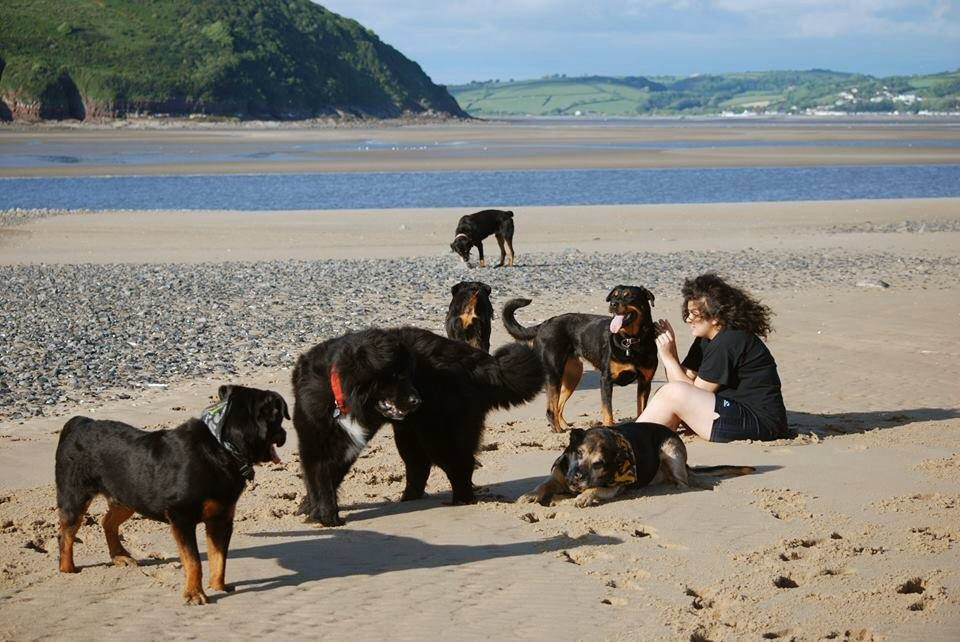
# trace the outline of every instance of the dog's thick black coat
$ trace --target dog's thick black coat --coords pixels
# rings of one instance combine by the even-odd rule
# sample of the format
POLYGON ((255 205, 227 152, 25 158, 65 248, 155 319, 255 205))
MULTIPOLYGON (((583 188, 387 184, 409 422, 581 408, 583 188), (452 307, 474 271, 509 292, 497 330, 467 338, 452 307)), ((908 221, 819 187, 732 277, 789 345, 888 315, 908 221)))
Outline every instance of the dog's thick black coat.
POLYGON ((664 481, 670 481, 683 488, 708 485, 698 476, 731 476, 746 475, 755 472, 754 467, 725 465, 692 467, 688 465, 685 445, 675 432, 660 424, 628 422, 609 428, 571 429, 569 444, 553 464, 550 477, 524 498, 547 506, 556 494, 577 494, 576 505, 582 507, 615 497, 626 488, 637 488, 664 481))
POLYGON ((341 525, 336 491, 367 441, 387 422, 393 426, 395 442, 406 469, 406 485, 400 500, 421 499, 432 465, 440 467, 449 479, 455 504, 475 502, 472 475, 485 417, 492 408, 505 408, 531 400, 543 386, 543 369, 535 352, 523 344, 509 344, 490 355, 461 342, 451 340, 421 329, 408 327, 391 329, 370 329, 345 335, 319 344, 299 357, 292 378, 295 396, 294 417, 307 496, 302 508, 308 519, 329 526, 341 525), (347 416, 334 417, 337 408, 335 385, 340 387, 343 403, 349 410, 347 416), (331 380, 332 370, 336 372, 336 385, 331 380))
POLYGON ((468 262, 472 246, 477 247, 479 255, 479 263, 481 267, 485 266, 482 240, 490 235, 494 234, 500 249, 500 261, 497 267, 503 267, 506 255, 505 244, 510 253, 509 266, 513 267, 515 258, 513 244, 514 227, 513 212, 493 209, 488 209, 471 214, 465 215, 460 218, 455 231, 455 237, 450 246, 452 250, 462 257, 464 262, 468 262))
POLYGON ((446 337, 465 342, 485 352, 489 352, 493 309, 490 299, 491 289, 489 285, 478 281, 466 281, 455 284, 451 290, 452 296, 445 323, 446 337))
POLYGON ((611 317, 576 313, 558 315, 530 328, 521 326, 515 319, 515 311, 531 303, 530 299, 513 299, 507 302, 502 313, 504 325, 511 336, 522 341, 531 341, 543 360, 546 375, 547 401, 547 416, 553 430, 560 433, 569 427, 563 416, 564 406, 580 381, 583 370, 582 358, 587 360, 601 373, 601 414, 603 426, 613 425, 612 393, 613 385, 623 386, 637 381, 637 415, 641 414, 649 397, 652 378, 658 364, 654 325, 651 316, 651 305, 655 297, 645 287, 620 285, 613 289, 607 297, 610 313, 619 318, 620 326, 615 333, 611 331, 611 317))
POLYGON ((212 571, 210 587, 216 590, 233 590, 224 583, 225 565, 232 530, 235 505, 245 486, 244 465, 271 461, 287 435, 280 425, 289 412, 282 396, 272 391, 230 385, 219 387, 220 400, 228 402, 222 426, 222 440, 234 446, 237 455, 228 452, 202 420, 193 418, 174 429, 148 432, 120 422, 73 416, 62 429, 56 453, 55 474, 60 523, 59 546, 61 572, 77 573, 73 558, 75 536, 91 501, 100 494, 106 498, 109 507, 102 521, 111 558, 116 565, 137 565, 120 540, 118 527, 134 513, 170 524, 186 576, 184 599, 191 604, 206 604, 195 527, 204 522, 208 541, 208 557, 212 571))

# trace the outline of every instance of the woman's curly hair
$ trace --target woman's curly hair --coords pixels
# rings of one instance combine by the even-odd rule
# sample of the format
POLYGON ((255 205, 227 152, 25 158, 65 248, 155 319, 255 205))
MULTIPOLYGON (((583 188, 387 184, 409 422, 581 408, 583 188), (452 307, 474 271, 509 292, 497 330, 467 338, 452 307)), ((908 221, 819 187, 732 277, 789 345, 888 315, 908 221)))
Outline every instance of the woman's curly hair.
POLYGON ((762 304, 741 289, 727 283, 715 273, 706 273, 692 279, 686 279, 682 287, 683 303, 682 317, 686 322, 688 315, 687 303, 694 300, 699 303, 704 319, 717 319, 723 328, 747 331, 764 338, 773 330, 770 319, 773 313, 768 306, 762 304))

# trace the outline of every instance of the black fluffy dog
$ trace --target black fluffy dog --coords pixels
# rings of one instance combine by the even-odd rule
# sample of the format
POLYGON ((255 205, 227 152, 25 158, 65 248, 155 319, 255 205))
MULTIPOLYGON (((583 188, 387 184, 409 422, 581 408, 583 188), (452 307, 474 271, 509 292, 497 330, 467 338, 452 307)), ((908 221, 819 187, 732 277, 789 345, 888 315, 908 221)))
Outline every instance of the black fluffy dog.
POLYGON ((475 502, 472 481, 476 453, 487 412, 494 408, 505 408, 531 400, 543 386, 543 369, 535 352, 523 344, 512 344, 498 349, 492 356, 463 344, 414 327, 394 329, 370 329, 345 335, 319 344, 299 357, 292 376, 295 397, 294 418, 307 497, 301 509, 312 520, 328 526, 342 525, 337 500, 337 489, 368 440, 387 422, 393 426, 395 442, 406 469, 406 485, 400 501, 421 499, 432 465, 440 467, 451 482, 454 504, 475 502))
POLYGON ((613 385, 625 386, 637 380, 637 415, 642 413, 650 393, 651 381, 658 364, 658 359, 651 311, 654 295, 644 287, 620 285, 613 289, 607 297, 610 312, 615 317, 574 313, 555 316, 536 326, 526 328, 518 324, 514 315, 516 310, 531 303, 530 299, 515 299, 508 301, 503 310, 503 322, 509 334, 517 340, 532 341, 544 362, 547 391, 547 416, 553 430, 560 433, 570 427, 562 416, 565 404, 579 383, 583 372, 582 358, 587 360, 601 372, 601 414, 603 425, 613 426, 612 393, 613 385))
POLYGON ((447 338, 463 341, 485 352, 489 352, 493 309, 489 296, 491 292, 490 286, 478 281, 458 282, 452 289, 452 298, 448 311, 445 324, 447 338))
POLYGON ((455 237, 450 246, 452 250, 462 257, 465 262, 469 262, 471 248, 476 246, 479 254, 479 265, 485 268, 485 264, 482 240, 488 236, 494 234, 500 249, 500 261, 497 267, 502 267, 506 256, 505 243, 509 251, 509 266, 513 267, 515 256, 512 243, 514 231, 513 211, 487 209, 461 217, 455 231, 455 237))
POLYGON ((175 429, 147 432, 121 422, 74 417, 62 428, 56 454, 55 474, 60 521, 59 548, 61 572, 76 573, 73 554, 74 539, 91 501, 98 495, 106 497, 109 506, 102 522, 111 559, 118 566, 137 565, 119 538, 119 526, 135 513, 170 524, 186 577, 183 596, 188 604, 206 604, 207 598, 202 587, 202 574, 195 529, 200 522, 205 523, 212 576, 209 586, 215 590, 233 591, 225 583, 225 564, 232 531, 235 505, 246 484, 254 475, 252 464, 279 460, 275 447, 284 445, 286 434, 280 423, 290 416, 284 399, 276 392, 238 386, 220 386, 220 403, 206 409, 201 419, 192 418, 175 429))

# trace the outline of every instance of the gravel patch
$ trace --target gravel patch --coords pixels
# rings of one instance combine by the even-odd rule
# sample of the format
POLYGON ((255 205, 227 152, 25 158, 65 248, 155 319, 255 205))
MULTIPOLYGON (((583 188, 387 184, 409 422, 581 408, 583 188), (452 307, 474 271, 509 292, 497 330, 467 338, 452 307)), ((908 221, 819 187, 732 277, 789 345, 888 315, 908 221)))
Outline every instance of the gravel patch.
POLYGON ((910 220, 888 223, 875 223, 869 222, 835 225, 824 228, 825 232, 834 234, 847 233, 918 233, 955 232, 960 231, 960 219, 952 220, 942 220, 916 221, 910 220))
POLYGON ((92 213, 92 210, 73 210, 44 208, 34 209, 27 209, 15 208, 11 209, 0 210, 0 227, 11 227, 39 219, 78 214, 87 214, 92 213))
POLYGON ((906 257, 890 254, 742 252, 612 254, 571 252, 526 254, 518 268, 469 270, 450 257, 380 260, 241 262, 192 265, 175 264, 41 265, 0 266, 0 346, 0 419, 22 419, 51 412, 57 404, 121 397, 136 388, 201 376, 223 374, 235 377, 261 368, 291 366, 302 351, 326 338, 370 326, 416 325, 441 333, 451 286, 459 281, 480 279, 492 286, 495 310, 516 295, 561 303, 573 292, 601 299, 616 284, 643 284, 657 294, 676 293, 684 277, 712 269, 752 291, 822 287, 856 288, 859 281, 881 279, 895 288, 941 287, 945 283, 955 283, 960 270, 960 257, 936 258, 906 257))

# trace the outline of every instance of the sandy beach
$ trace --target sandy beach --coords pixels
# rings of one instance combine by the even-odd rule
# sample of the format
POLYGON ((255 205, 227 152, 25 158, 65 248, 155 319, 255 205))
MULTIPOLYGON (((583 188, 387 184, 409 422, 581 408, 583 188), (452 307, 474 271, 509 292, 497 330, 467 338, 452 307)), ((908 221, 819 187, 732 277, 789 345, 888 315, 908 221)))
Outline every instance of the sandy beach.
MULTIPOLYGON (((694 205, 516 208, 516 269, 466 268, 447 248, 460 210, 264 212, 110 212, 28 217, 0 225, 6 379, 0 397, 0 639, 204 638, 678 640, 960 640, 960 392, 954 376, 960 344, 960 199, 694 205), (282 463, 259 468, 256 485, 241 495, 226 574, 236 593, 213 593, 206 607, 181 606, 183 572, 166 525, 134 517, 122 529, 127 548, 142 562, 136 569, 110 566, 100 521, 106 505, 94 501, 76 549, 79 575, 58 573, 53 460, 59 429, 74 414, 125 421, 149 429, 175 426, 206 406, 220 383, 235 382, 280 391, 292 405, 289 368, 300 351, 347 329, 408 322, 441 333, 451 284, 478 279, 490 283, 495 310, 492 345, 507 343, 498 308, 514 295, 535 299, 519 316, 528 325, 568 310, 605 314, 607 290, 623 281, 645 285, 656 293, 655 313, 679 325, 681 279, 712 268, 750 289, 776 312, 769 345, 778 362, 794 440, 717 445, 689 440, 690 463, 754 465, 755 475, 721 480, 712 490, 642 489, 598 507, 581 509, 565 498, 548 507, 514 501, 538 483, 566 442, 547 428, 544 395, 522 407, 489 415, 476 473, 480 502, 450 507, 446 477, 434 470, 424 500, 399 504, 404 472, 388 427, 371 442, 339 490, 346 527, 308 526, 294 512, 303 494, 292 422, 282 463), (212 312, 201 303, 216 292, 225 304, 212 312), (64 335, 92 337, 90 347, 66 342, 64 335)), ((599 421, 598 374, 589 368, 565 412, 575 426, 599 421)), ((615 415, 623 420, 635 415, 633 387, 614 390, 615 415)), ((692 339, 681 331, 681 354, 692 339)))

